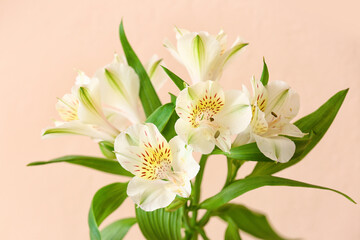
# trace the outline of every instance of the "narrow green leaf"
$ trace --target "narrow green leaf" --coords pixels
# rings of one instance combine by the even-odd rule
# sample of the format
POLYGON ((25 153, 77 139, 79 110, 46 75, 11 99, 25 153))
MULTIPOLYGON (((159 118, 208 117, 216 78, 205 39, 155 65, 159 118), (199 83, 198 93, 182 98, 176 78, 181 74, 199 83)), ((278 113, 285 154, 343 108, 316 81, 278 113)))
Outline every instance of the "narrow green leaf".
POLYGON ((163 66, 161 66, 164 70, 165 72, 170 78, 179 89, 179 90, 183 90, 187 85, 188 87, 188 85, 184 80, 179 77, 174 73, 167 68, 163 66))
POLYGON ((126 191, 128 183, 114 183, 104 187, 97 191, 92 200, 90 210, 89 209, 88 221, 90 233, 90 240, 102 240, 101 235, 98 227, 99 227, 102 222, 123 203, 127 196, 126 191))
POLYGON ((248 144, 247 144, 232 148, 229 152, 224 152, 219 149, 220 148, 215 148, 213 152, 210 154, 215 155, 221 154, 233 159, 239 160, 254 161, 269 161, 273 162, 273 161, 262 154, 255 143, 250 143, 248 144))
POLYGON ((207 199, 202 203, 201 202, 200 208, 207 209, 215 209, 223 205, 233 199, 249 191, 265 186, 282 186, 303 187, 320 189, 332 191, 342 195, 354 203, 356 202, 345 194, 339 191, 329 188, 310 184, 288 179, 271 176, 256 176, 235 181, 226 187, 220 192, 214 196, 207 199))
POLYGON ((133 50, 126 36, 123 25, 122 20, 119 29, 120 40, 128 63, 135 71, 139 77, 140 81, 140 91, 139 95, 146 117, 150 116, 161 104, 160 100, 153 86, 147 73, 136 54, 133 50))
POLYGON ((178 240, 182 239, 181 234, 182 219, 183 213, 183 209, 181 208, 173 212, 167 212, 163 209, 159 209, 151 212, 146 212, 139 208, 136 208, 136 215, 139 227, 145 238, 149 240, 178 240))
POLYGON ((176 122, 178 119, 179 118, 175 111, 174 111, 172 115, 162 132, 161 132, 162 134, 165 138, 168 141, 174 137, 175 135, 176 137, 176 132, 174 127, 176 122))
POLYGON ((225 220, 229 223, 229 228, 231 221, 235 226, 237 231, 239 229, 260 239, 275 240, 282 240, 286 239, 282 237, 271 227, 265 215, 262 214, 249 209, 243 205, 233 204, 227 204, 222 207, 216 211, 217 215, 225 220))
POLYGON ((106 158, 111 159, 116 159, 116 156, 114 152, 114 144, 110 142, 106 141, 103 141, 99 142, 99 147, 102 153, 106 158))
POLYGON ((50 164, 63 162, 82 166, 94 169, 100 171, 113 174, 125 176, 130 176, 128 177, 134 176, 129 172, 127 171, 123 168, 121 166, 117 161, 109 159, 89 156, 73 155, 67 155, 69 156, 64 156, 59 158, 53 159, 49 161, 41 161, 29 163, 27 166, 34 166, 50 164))
POLYGON ((226 221, 227 221, 228 225, 226 231, 225 230, 225 235, 224 239, 227 240, 241 240, 240 233, 239 235, 239 230, 235 222, 231 218, 227 216, 223 216, 222 218, 226 221))
POLYGON ((132 226, 137 222, 136 219, 137 218, 128 218, 126 219, 121 219, 116 221, 112 223, 106 227, 101 231, 101 239, 104 240, 120 240, 124 238, 124 237, 132 226))
POLYGON ((268 82, 269 78, 269 74, 267 65, 265 61, 265 58, 263 58, 263 69, 260 81, 261 81, 264 86, 266 86, 268 82))
POLYGON ((171 102, 175 105, 176 105, 176 101, 177 97, 173 94, 169 92, 170 98, 171 98, 171 102))
POLYGON ((285 169, 301 161, 316 145, 322 138, 325 134, 335 118, 347 94, 348 89, 337 92, 334 96, 333 96, 324 104, 318 109, 312 113, 306 116, 295 122, 295 125, 299 127, 304 133, 310 133, 311 137, 308 142, 301 142, 303 148, 302 151, 298 151, 298 147, 299 141, 297 144, 297 152, 289 162, 280 164, 272 163, 257 163, 257 164, 253 171, 249 176, 270 175, 285 169))
POLYGON ((155 125, 156 125, 160 132, 164 129, 166 125, 169 121, 171 117, 174 112, 175 105, 172 103, 168 103, 164 105, 163 105, 158 108, 147 118, 146 122, 148 123, 152 123, 155 125))

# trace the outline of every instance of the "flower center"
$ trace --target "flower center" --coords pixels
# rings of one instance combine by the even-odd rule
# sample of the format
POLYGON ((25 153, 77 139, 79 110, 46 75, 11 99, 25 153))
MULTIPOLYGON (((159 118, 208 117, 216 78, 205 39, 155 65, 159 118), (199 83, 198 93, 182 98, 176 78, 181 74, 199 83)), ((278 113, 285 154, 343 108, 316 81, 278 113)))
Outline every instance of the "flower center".
POLYGON ((137 171, 140 172, 140 177, 150 180, 163 179, 168 179, 168 176, 171 171, 171 166, 172 160, 171 151, 168 143, 163 142, 158 144, 158 146, 153 146, 149 143, 144 143, 144 147, 145 149, 142 153, 137 155, 142 159, 142 164, 138 167, 137 171))
POLYGON ((195 128, 199 127, 200 123, 204 121, 210 123, 214 121, 214 116, 223 108, 224 104, 221 98, 217 96, 217 93, 213 96, 209 95, 207 91, 206 92, 206 93, 198 102, 195 106, 192 106, 192 110, 189 117, 188 117, 190 122, 194 128, 195 128))

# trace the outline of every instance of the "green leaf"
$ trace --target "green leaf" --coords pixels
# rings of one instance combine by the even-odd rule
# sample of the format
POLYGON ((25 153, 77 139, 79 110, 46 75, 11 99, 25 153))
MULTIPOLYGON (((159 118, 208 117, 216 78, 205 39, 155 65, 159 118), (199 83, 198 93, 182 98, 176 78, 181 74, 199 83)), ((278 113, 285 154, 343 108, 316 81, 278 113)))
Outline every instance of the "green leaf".
POLYGON ((137 222, 136 219, 137 218, 128 218, 126 219, 121 219, 116 221, 112 223, 106 227, 101 231, 101 239, 104 240, 120 240, 124 238, 124 237, 132 226, 137 222))
POLYGON ((51 161, 41 161, 29 163, 27 166, 34 166, 50 164, 63 162, 78 165, 83 166, 94 169, 100 171, 113 174, 125 176, 130 176, 128 177, 134 176, 129 172, 127 171, 123 168, 121 166, 117 161, 109 159, 89 156, 73 155, 67 155, 69 156, 65 156, 50 160, 51 161))
POLYGON ((266 86, 268 82, 269 78, 269 74, 267 65, 265 61, 265 58, 263 58, 263 69, 260 81, 261 81, 264 86, 266 86))
POLYGON ((135 71, 139 77, 140 81, 140 91, 139 95, 146 117, 150 116, 161 104, 160 100, 151 82, 149 77, 139 59, 133 50, 126 36, 123 25, 122 20, 119 29, 120 40, 122 45, 125 56, 126 56, 127 62, 135 71))
POLYGON ((298 126, 301 131, 305 133, 310 133, 311 137, 309 138, 307 142, 299 142, 302 140, 294 141, 297 146, 296 153, 293 157, 289 162, 280 164, 272 163, 257 163, 257 164, 253 171, 249 176, 270 175, 285 169, 301 161, 316 145, 322 138, 325 134, 335 118, 347 94, 348 89, 337 92, 333 97, 332 97, 324 104, 318 109, 314 112, 306 116, 295 122, 295 125, 298 126), (299 143, 303 147, 302 151, 298 151, 299 143))
MULTIPOLYGON (((282 237, 271 227, 265 215, 262 214, 249 209, 242 205, 234 204, 227 204, 222 207, 216 211, 216 214, 228 222, 230 227, 231 220, 235 226, 237 231, 239 229, 260 239, 275 240, 282 240, 286 239, 282 237)), ((235 238, 228 238, 231 239, 237 239, 235 238)))
POLYGON ((187 85, 188 87, 188 85, 184 80, 179 77, 174 73, 167 68, 163 66, 161 66, 165 72, 170 78, 179 89, 179 90, 183 90, 187 85))
POLYGON ((152 123, 155 125, 156 125, 160 132, 164 129, 166 125, 169 121, 171 117, 174 112, 175 106, 173 103, 168 103, 164 105, 163 105, 158 108, 147 118, 146 122, 148 123, 152 123))
POLYGON ((251 177, 235 181, 226 187, 220 192, 214 196, 207 199, 202 203, 201 202, 200 208, 207 209, 212 210, 210 209, 215 209, 223 205, 229 201, 249 191, 265 186, 282 186, 303 187, 319 189, 327 190, 335 192, 342 195, 354 203, 356 202, 345 194, 339 191, 329 188, 310 184, 288 179, 271 176, 258 176, 254 177, 251 177))
POLYGON ((165 211, 169 212, 173 212, 177 210, 183 206, 187 201, 187 199, 185 198, 181 198, 183 197, 176 196, 176 197, 172 203, 165 208, 165 211))
MULTIPOLYGON (((239 160, 251 161, 264 162, 270 162, 271 165, 282 165, 282 163, 277 163, 272 160, 264 155, 258 148, 256 143, 248 143, 250 144, 245 144, 237 147, 231 148, 229 152, 224 152, 216 147, 210 155, 216 155, 220 154, 232 159, 239 160)), ((298 138, 288 137, 296 144, 296 149, 294 155, 292 159, 296 158, 304 153, 313 137, 313 132, 311 132, 302 138, 298 138)))
POLYGON ((176 105, 176 101, 177 97, 173 94, 169 92, 170 98, 171 98, 171 102, 175 105, 176 105))
POLYGON ((229 152, 224 152, 219 149, 220 148, 215 148, 214 151, 210 154, 214 155, 221 154, 226 156, 226 157, 238 160, 255 161, 269 161, 274 162, 261 153, 256 144, 257 143, 251 143, 243 145, 237 147, 231 148, 229 152))
POLYGON ((182 239, 181 234, 182 219, 183 213, 183 209, 181 208, 176 211, 172 212, 167 212, 163 209, 160 209, 150 212, 143 211, 141 208, 136 208, 136 215, 139 227, 140 227, 141 231, 146 239, 151 240, 178 240, 182 239))
POLYGON ((114 152, 114 144, 110 142, 106 141, 103 141, 99 142, 99 147, 102 153, 106 158, 111 159, 116 159, 116 156, 114 152))
POLYGON ((225 232, 225 240, 241 240, 240 233, 239 235, 239 230, 235 222, 229 217, 224 215, 222 217, 228 224, 227 228, 225 232))
POLYGON ((174 111, 172 115, 162 132, 161 132, 162 134, 165 138, 168 141, 174 137, 175 135, 176 137, 176 132, 174 127, 176 122, 178 119, 179 118, 175 111, 174 111))
POLYGON ((101 236, 100 232, 98 228, 103 221, 113 212, 118 208, 127 197, 126 191, 128 183, 114 183, 104 187, 97 191, 92 200, 90 210, 89 209, 88 221, 90 232, 90 236, 91 240, 101 240, 101 236))

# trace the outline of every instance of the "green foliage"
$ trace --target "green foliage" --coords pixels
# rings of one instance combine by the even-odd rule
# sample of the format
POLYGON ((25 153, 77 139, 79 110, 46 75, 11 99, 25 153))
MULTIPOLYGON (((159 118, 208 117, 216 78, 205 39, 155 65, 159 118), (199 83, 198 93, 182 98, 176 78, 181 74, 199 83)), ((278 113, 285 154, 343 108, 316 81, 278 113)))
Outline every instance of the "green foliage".
POLYGON ((135 71, 139 77, 140 81, 140 91, 139 96, 145 113, 147 117, 151 115, 151 113, 155 111, 161 104, 160 100, 151 82, 149 77, 139 59, 133 50, 126 36, 122 20, 119 29, 120 40, 122 45, 125 56, 126 56, 127 62, 135 71))
POLYGON ((121 166, 117 161, 109 159, 89 156, 73 155, 67 155, 69 156, 65 156, 50 160, 51 161, 41 161, 29 163, 27 166, 34 166, 43 165, 62 162, 78 165, 83 166, 104 172, 123 176, 130 176, 128 177, 134 176, 129 172, 127 171, 123 168, 121 166))
POLYGON ((150 212, 143 211, 141 208, 136 208, 136 215, 139 227, 140 227, 141 231, 146 239, 151 240, 178 240, 182 239, 181 234, 181 227, 182 223, 183 209, 181 208, 173 212, 167 212, 163 209, 160 209, 150 212))
POLYGON ((225 232, 225 236, 224 239, 227 240, 241 240, 241 238, 238 227, 237 228, 236 224, 231 218, 224 215, 222 218, 228 223, 228 224, 227 228, 225 232))
POLYGON ((129 218, 125 219, 121 219, 116 221, 112 223, 106 227, 101 231, 101 239, 104 240, 120 240, 124 238, 124 237, 132 226, 137 222, 136 218, 129 218))
MULTIPOLYGON (((89 228, 90 232, 90 240, 102 240, 101 235, 99 229, 100 224, 113 212, 120 206, 127 197, 126 191, 128 183, 114 183, 104 187, 97 191, 93 198, 89 212, 88 219, 89 228)), ((105 232, 110 231, 109 229, 105 232)))
POLYGON ((154 111, 146 120, 147 123, 151 123, 155 124, 161 133, 171 118, 174 112, 175 106, 173 103, 168 103, 166 104, 161 106, 154 111))
POLYGON ((165 67, 163 66, 161 66, 165 72, 170 78, 179 89, 179 90, 183 90, 187 85, 188 87, 188 85, 184 80, 179 77, 174 73, 165 67))
POLYGON ((348 89, 340 91, 333 96, 317 110, 295 122, 295 124, 302 132, 311 134, 309 136, 305 136, 303 142, 300 141, 296 142, 296 152, 293 157, 289 162, 280 164, 276 164, 275 162, 267 163, 262 162, 257 164, 250 176, 271 175, 275 173, 285 169, 301 161, 316 145, 323 137, 335 118, 347 94, 348 89))
POLYGON ((339 191, 329 188, 310 184, 288 179, 271 176, 258 176, 254 177, 250 177, 245 179, 242 179, 235 181, 223 189, 219 193, 214 196, 207 199, 202 203, 200 204, 200 208, 207 209, 215 209, 225 204, 231 200, 249 191, 265 186, 283 186, 302 187, 319 189, 328 190, 335 192, 342 195, 354 203, 356 202, 345 194, 339 191))
MULTIPOLYGON (((217 210, 215 214, 223 219, 228 222, 230 228, 232 222, 235 226, 237 232, 239 229, 258 238, 262 239, 273 240, 282 240, 286 239, 282 237, 271 227, 265 215, 262 214, 249 209, 243 205, 233 204, 227 204, 217 210)), ((235 238, 228 238, 231 239, 237 239, 235 238)))
POLYGON ((260 81, 261 81, 264 86, 266 86, 268 82, 269 78, 269 74, 267 65, 265 61, 265 58, 263 58, 263 69, 260 81))
POLYGON ((116 159, 116 156, 114 152, 114 144, 110 142, 106 141, 103 141, 99 142, 99 147, 102 153, 106 158, 111 159, 116 159))

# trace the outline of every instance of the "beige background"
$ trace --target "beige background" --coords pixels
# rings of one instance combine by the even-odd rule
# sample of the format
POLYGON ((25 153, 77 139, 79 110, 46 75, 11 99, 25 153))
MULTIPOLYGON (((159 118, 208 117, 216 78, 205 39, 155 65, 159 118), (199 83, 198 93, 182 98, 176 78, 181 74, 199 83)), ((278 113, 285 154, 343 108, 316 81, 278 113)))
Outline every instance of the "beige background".
MULTIPOLYGON (((146 60, 154 53, 164 58, 168 67, 187 79, 186 72, 161 45, 165 37, 175 40, 172 29, 174 25, 195 31, 206 30, 215 34, 222 28, 229 34, 229 39, 234 40, 237 34, 250 43, 246 50, 227 70, 221 82, 227 88, 247 83, 253 74, 260 75, 262 66, 262 55, 267 59, 271 80, 277 79, 287 81, 300 93, 302 106, 299 117, 311 112, 338 90, 350 87, 350 91, 339 114, 331 128, 317 148, 300 164, 278 175, 342 190, 360 202, 360 160, 359 156, 360 92, 360 22, 358 1, 225 1, 162 1, 158 0, 146 1, 34 1, 0 0, 0 101, 1 107, 0 130, 0 225, 1 239, 11 240, 24 239, 50 240, 71 239, 88 239, 87 215, 91 199, 96 190, 107 184, 125 179, 75 166, 63 164, 29 168, 24 166, 29 162, 49 159, 68 154, 100 154, 95 143, 85 137, 66 137, 49 140, 40 140, 40 130, 51 124, 51 119, 57 117, 55 109, 56 98, 69 91, 76 75, 75 69, 80 69, 91 75, 100 67, 111 61, 113 52, 120 51, 117 29, 122 16, 129 39, 141 59, 146 60)), ((273 226, 286 236, 307 239, 336 239, 355 240, 360 239, 360 208, 336 194, 324 191, 292 188, 270 187, 253 191, 236 200, 268 214, 273 226)), ((221 188, 225 175, 226 164, 223 158, 211 158, 206 169, 203 198, 214 194, 221 188)), ((207 229, 211 239, 222 239, 225 225, 216 219, 211 221, 207 229)), ((133 216, 133 204, 128 199, 106 223, 117 218, 133 216)), ((142 239, 136 225, 125 239, 142 239)), ((167 91, 177 92, 169 81, 162 92, 162 99, 167 100, 167 91)), ((250 163, 239 175, 250 171, 250 163)), ((244 234, 244 239, 253 239, 244 234)))

